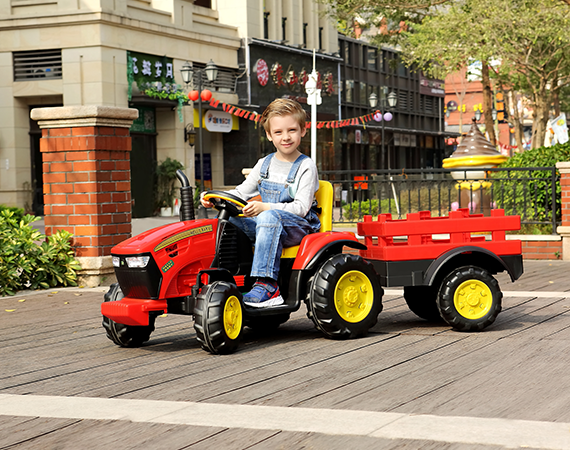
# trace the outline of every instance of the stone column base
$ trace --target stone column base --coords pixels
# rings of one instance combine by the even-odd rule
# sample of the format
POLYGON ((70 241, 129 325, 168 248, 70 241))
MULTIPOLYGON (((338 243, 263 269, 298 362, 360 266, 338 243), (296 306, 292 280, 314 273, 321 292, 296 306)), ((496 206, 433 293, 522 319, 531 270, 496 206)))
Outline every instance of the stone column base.
POLYGON ((78 276, 78 285, 84 287, 108 286, 117 281, 115 274, 111 256, 104 256, 100 257, 76 257, 82 268, 77 272, 78 276))
POLYGON ((556 231, 562 238, 562 260, 570 260, 570 226, 559 226, 556 231))

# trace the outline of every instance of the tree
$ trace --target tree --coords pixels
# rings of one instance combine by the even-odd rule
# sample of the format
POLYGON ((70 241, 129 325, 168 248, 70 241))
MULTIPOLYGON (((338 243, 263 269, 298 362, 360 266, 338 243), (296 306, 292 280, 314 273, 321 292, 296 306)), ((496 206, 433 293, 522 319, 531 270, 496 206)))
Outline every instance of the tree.
POLYGON ((439 6, 452 2, 454 0, 315 0, 319 3, 325 5, 326 14, 338 21, 342 32, 354 37, 356 28, 361 28, 368 26, 378 26, 377 42, 397 42, 399 34, 403 27, 403 22, 408 24, 419 23, 439 6))
MULTIPOLYGON (((516 85, 530 96, 534 112, 532 148, 539 147, 543 142, 551 104, 555 93, 570 83, 570 38, 567 33, 570 23, 570 9, 558 0, 488 0, 482 1, 467 0, 450 4, 437 14, 426 17, 401 35, 403 60, 409 65, 416 65, 432 74, 441 76, 459 69, 471 59, 483 61, 483 82, 485 97, 490 98, 490 84, 486 77, 487 60, 497 59, 501 62, 494 76, 501 78, 501 83, 508 86, 516 85)), ((492 129, 492 122, 486 113, 486 126, 488 130, 492 129)), ((490 110, 491 103, 487 99, 485 109, 490 110)))

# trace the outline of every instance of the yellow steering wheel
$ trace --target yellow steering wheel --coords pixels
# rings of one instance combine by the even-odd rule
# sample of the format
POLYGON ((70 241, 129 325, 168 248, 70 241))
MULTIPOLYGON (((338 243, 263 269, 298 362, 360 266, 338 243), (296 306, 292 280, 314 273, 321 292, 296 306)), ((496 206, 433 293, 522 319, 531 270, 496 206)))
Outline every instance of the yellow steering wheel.
POLYGON ((242 215, 242 210, 247 204, 247 202, 236 196, 223 191, 214 191, 207 191, 203 197, 206 200, 211 202, 218 211, 222 214, 225 212, 230 216, 238 216, 242 215))

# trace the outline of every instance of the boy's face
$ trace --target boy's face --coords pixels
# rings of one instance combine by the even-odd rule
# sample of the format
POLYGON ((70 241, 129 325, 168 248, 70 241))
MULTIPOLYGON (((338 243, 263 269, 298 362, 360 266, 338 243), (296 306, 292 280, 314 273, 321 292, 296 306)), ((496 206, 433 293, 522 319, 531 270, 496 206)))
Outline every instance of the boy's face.
POLYGON ((273 142, 279 156, 286 161, 294 160, 299 155, 297 150, 301 142, 301 138, 305 136, 306 128, 302 129, 301 128, 297 120, 291 115, 287 115, 285 116, 274 116, 269 121, 269 130, 267 134, 268 139, 273 142))

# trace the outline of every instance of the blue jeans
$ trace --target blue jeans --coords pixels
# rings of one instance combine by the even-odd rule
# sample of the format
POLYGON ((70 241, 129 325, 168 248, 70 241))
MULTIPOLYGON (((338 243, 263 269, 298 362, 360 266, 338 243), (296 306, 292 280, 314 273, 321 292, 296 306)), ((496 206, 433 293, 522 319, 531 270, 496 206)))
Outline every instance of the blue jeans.
POLYGON ((283 247, 291 247, 299 244, 304 236, 313 232, 311 225, 306 219, 285 211, 272 209, 264 212, 253 218, 237 217, 231 217, 229 221, 245 232, 255 246, 251 277, 267 277, 277 281, 279 272, 281 255, 283 247))

